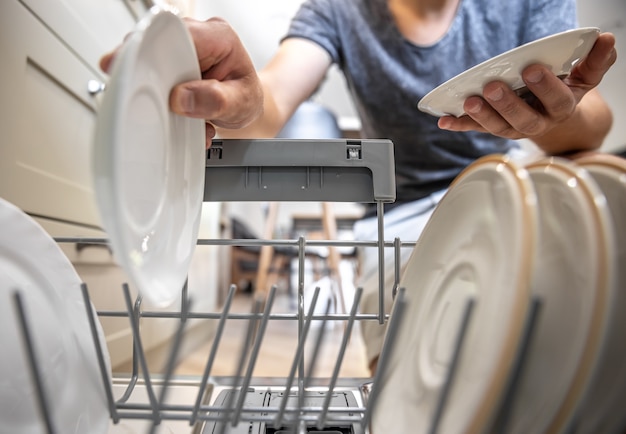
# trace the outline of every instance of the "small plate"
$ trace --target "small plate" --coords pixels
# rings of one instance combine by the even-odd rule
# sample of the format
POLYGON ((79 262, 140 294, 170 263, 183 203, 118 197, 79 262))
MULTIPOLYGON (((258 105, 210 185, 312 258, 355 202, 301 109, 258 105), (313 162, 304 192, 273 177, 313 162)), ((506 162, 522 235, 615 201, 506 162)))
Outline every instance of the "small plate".
POLYGON ((622 409, 626 398, 626 370, 624 342, 626 342, 626 306, 626 265, 626 195, 626 160, 617 156, 608 154, 593 154, 574 160, 578 165, 582 167, 593 177, 605 196, 612 219, 614 231, 615 263, 623 265, 616 267, 611 296, 611 300, 605 330, 603 345, 599 357, 598 365, 590 389, 586 392, 584 401, 577 414, 578 422, 575 433, 603 432, 620 432, 626 425, 626 415, 622 409))
POLYGON ((155 7, 138 25, 115 58, 109 82, 103 95, 96 128, 93 157, 94 183, 98 208, 114 254, 142 295, 157 306, 167 306, 179 297, 197 241, 203 196, 205 163, 205 128, 203 120, 179 116, 169 110, 169 95, 172 88, 182 82, 201 78, 194 46, 182 20, 172 13, 155 7))
MULTIPOLYGON (((71 434, 106 433, 109 425, 108 408, 81 290, 81 281, 70 262, 50 236, 32 219, 10 203, 0 199, 0 342, 2 342, 3 354, 0 358, 0 419, 3 432, 17 434, 45 432, 36 399, 36 392, 28 365, 22 337, 18 327, 18 317, 14 308, 13 294, 17 289, 22 296, 24 307, 55 432, 71 434)), ((99 337, 106 361, 108 362, 107 346, 100 328, 99 337)))
POLYGON ((390 359, 381 382, 380 395, 372 418, 372 433, 431 433, 434 414, 443 389, 464 310, 471 297, 476 301, 465 337, 452 388, 437 433, 473 433, 484 432, 495 412, 510 375, 530 304, 530 283, 537 239, 537 209, 533 187, 525 170, 519 168, 504 157, 494 155, 477 160, 458 176, 435 210, 414 249, 400 283, 406 290, 407 305, 390 359))
POLYGON ((588 172, 568 161, 552 158, 529 164, 527 168, 533 182, 539 203, 540 239, 533 294, 542 302, 511 409, 508 432, 514 434, 539 433, 561 433, 568 427, 596 368, 607 318, 614 265, 612 224, 604 196, 588 172))
POLYGON ((520 46, 483 62, 467 70, 442 84, 430 92, 419 101, 418 109, 436 116, 452 115, 458 117, 465 114, 463 104, 468 97, 475 95, 482 95, 484 86, 489 82, 498 80, 506 83, 520 94, 524 94, 525 84, 521 78, 521 73, 527 66, 538 63, 548 66, 554 74, 560 77, 568 76, 575 65, 589 53, 599 34, 599 28, 587 27, 558 33, 520 46))

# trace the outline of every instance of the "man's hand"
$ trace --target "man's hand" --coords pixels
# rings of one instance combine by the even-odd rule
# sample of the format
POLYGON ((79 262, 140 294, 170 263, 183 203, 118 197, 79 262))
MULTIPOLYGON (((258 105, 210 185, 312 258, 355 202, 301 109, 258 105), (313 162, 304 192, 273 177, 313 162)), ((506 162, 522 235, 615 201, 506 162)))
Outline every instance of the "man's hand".
MULTIPOLYGON (((522 77, 530 92, 534 95, 533 102, 529 103, 518 95, 505 83, 494 81, 485 86, 482 97, 473 95, 464 102, 464 109, 467 114, 459 118, 448 116, 440 118, 438 124, 440 128, 455 131, 477 130, 512 139, 527 138, 533 139, 541 145, 544 135, 552 140, 559 137, 558 129, 571 127, 566 125, 574 116, 580 107, 583 97, 598 85, 606 73, 616 60, 615 39, 611 33, 602 33, 599 37, 589 55, 572 69, 571 75, 562 80, 557 77, 545 67, 541 65, 531 65, 523 71, 522 77)), ((602 99, 597 95, 589 99, 591 104, 603 104, 602 99)), ((565 137, 571 140, 572 136, 564 130, 565 137)), ((588 126, 581 123, 580 128, 588 126)), ((578 145, 571 143, 572 148, 578 145)), ((610 111, 608 121, 610 126, 610 111)))
MULTIPOLYGON (((242 128, 256 119, 263 112, 263 92, 256 71, 250 58, 239 38, 227 22, 218 18, 213 18, 203 22, 186 18, 184 19, 194 43, 203 80, 192 81, 179 84, 172 89, 169 102, 172 111, 185 116, 205 119, 207 127, 207 148, 215 134, 215 126, 226 128, 242 128)), ((108 71, 117 50, 101 57, 100 66, 104 72, 108 71)))

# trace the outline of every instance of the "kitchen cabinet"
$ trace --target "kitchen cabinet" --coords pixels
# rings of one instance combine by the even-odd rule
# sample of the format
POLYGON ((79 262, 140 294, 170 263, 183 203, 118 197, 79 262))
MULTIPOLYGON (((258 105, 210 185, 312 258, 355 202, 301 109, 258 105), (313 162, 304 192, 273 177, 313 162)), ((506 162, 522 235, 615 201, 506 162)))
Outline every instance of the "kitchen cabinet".
MULTIPOLYGON (((0 4, 0 124, 2 135, 0 150, 0 197, 14 204, 36 219, 54 237, 85 237, 106 238, 96 207, 91 176, 91 146, 98 113, 98 99, 90 93, 89 82, 104 83, 108 77, 97 66, 101 55, 118 45, 133 28, 137 20, 147 12, 150 2, 146 0, 3 0, 0 4)), ((98 310, 125 310, 121 287, 129 279, 106 246, 64 243, 61 247, 89 288, 93 303, 98 310)), ((199 301, 195 306, 199 309, 213 308, 218 275, 216 246, 199 246, 190 271, 190 294, 199 301)), ((131 332, 127 318, 100 318, 114 366, 124 363, 131 355, 131 332)), ((141 324, 146 352, 163 345, 176 329, 176 322, 168 319, 151 320, 141 324)), ((219 204, 204 204, 202 237, 217 236, 219 204)), ((203 335, 212 329, 204 327, 203 335)))
POLYGON ((89 228, 100 227, 90 180, 91 145, 97 110, 95 97, 88 92, 89 82, 104 82, 106 77, 98 68, 99 56, 116 46, 133 27, 137 18, 147 11, 142 0, 87 1, 83 0, 8 0, 0 6, 0 45, 3 57, 0 85, 1 108, 0 129, 3 133, 3 145, 0 150, 0 195, 30 214, 89 228))
POLYGON ((0 195, 30 214, 93 228, 100 226, 90 185, 90 145, 96 116, 95 101, 88 93, 87 84, 90 80, 103 78, 53 34, 50 29, 17 0, 3 2, 0 17, 0 42, 3 56, 0 95, 2 102, 2 114, 0 121, 3 144, 0 151, 0 195))

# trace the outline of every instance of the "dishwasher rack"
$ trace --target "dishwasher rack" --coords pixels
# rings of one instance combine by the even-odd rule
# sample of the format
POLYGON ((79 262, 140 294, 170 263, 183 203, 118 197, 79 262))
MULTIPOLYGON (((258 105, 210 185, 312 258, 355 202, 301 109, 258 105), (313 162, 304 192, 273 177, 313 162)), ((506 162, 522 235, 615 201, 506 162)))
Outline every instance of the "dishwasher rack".
MULTIPOLYGON (((406 305, 404 288, 398 288, 400 248, 414 247, 415 243, 384 240, 383 204, 395 201, 395 187, 392 142, 385 140, 285 140, 216 140, 207 152, 204 201, 324 201, 377 203, 378 240, 367 241, 308 240, 304 237, 295 240, 199 239, 198 245, 257 246, 269 245, 296 247, 298 252, 297 312, 293 313, 272 313, 277 286, 268 290, 266 298, 255 300, 250 313, 232 313, 231 308, 236 286, 231 285, 222 310, 218 312, 195 312, 186 286, 182 288, 180 310, 175 312, 143 311, 141 295, 133 301, 128 285, 122 286, 127 311, 98 311, 98 317, 128 317, 133 337, 132 373, 122 397, 116 400, 97 330, 97 318, 92 309, 87 286, 83 285, 82 290, 111 420, 145 420, 150 424, 149 432, 155 432, 164 420, 186 421, 194 434, 217 433, 266 433, 270 434, 319 432, 360 434, 369 432, 369 425, 378 397, 378 385, 385 372, 406 305), (315 313, 320 291, 316 287, 309 308, 305 311, 304 294, 305 247, 362 247, 377 248, 379 257, 379 313, 358 313, 362 289, 357 287, 349 313, 331 313, 328 303, 323 314, 315 313), (166 403, 188 319, 206 319, 218 321, 215 334, 194 402, 170 404, 166 403), (263 388, 253 387, 253 372, 269 321, 297 321, 298 339, 288 376, 276 384, 263 388), (375 321, 388 326, 375 377, 343 382, 338 374, 356 321, 375 321), (171 318, 179 320, 161 379, 151 378, 138 321, 150 318, 171 318), (235 375, 225 380, 224 387, 219 394, 211 373, 226 323, 231 320, 248 321, 235 375), (329 322, 342 322, 344 326, 340 349, 330 378, 314 378, 325 336, 324 330, 329 322), (384 304, 384 249, 394 249, 395 262, 393 313, 387 315, 384 304), (138 404, 128 401, 140 383, 146 389, 147 401, 138 404), (313 350, 305 365, 305 342, 313 342, 313 350), (322 322, 315 337, 311 326, 315 321, 322 322)), ((21 296, 17 290, 14 299, 42 421, 49 433, 56 433, 49 412, 49 393, 44 389, 21 296)), ((430 433, 437 434, 439 420, 445 408, 448 392, 454 380, 456 365, 475 303, 470 299, 457 336, 446 380, 430 425, 430 433)), ((500 432, 506 421, 507 405, 515 387, 514 374, 492 433, 500 432)), ((107 239, 57 238, 58 243, 81 242, 107 244, 107 239)), ((536 299, 528 319, 526 336, 530 336, 540 304, 536 299)), ((526 346, 522 346, 516 366, 521 366, 526 346)))

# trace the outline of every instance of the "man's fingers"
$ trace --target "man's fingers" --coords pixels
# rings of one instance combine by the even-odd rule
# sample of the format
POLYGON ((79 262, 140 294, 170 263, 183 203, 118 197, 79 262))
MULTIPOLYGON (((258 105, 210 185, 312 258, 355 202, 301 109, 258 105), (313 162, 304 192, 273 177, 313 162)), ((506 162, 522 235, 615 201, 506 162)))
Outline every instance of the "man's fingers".
POLYGON ((558 122, 570 116, 576 108, 577 102, 577 97, 567 85, 542 65, 531 65, 523 71, 523 78, 528 88, 532 93, 541 103, 541 111, 552 119, 558 122))
POLYGON ((262 92, 259 87, 246 83, 246 78, 222 82, 215 80, 209 79, 186 82, 174 87, 170 95, 170 106, 173 111, 185 116, 204 119, 211 122, 214 126, 225 128, 241 128, 247 125, 258 116, 263 105, 257 102, 262 99, 262 92))
POLYGON ((613 34, 609 33, 602 33, 598 38, 593 48, 585 59, 575 66, 570 76, 566 80, 567 83, 573 85, 585 85, 588 89, 597 86, 601 81, 604 75, 615 62, 617 58, 617 53, 615 47, 615 38, 613 34))
POLYGON ((115 49, 108 53, 102 56, 99 62, 99 66, 103 72, 109 72, 114 59, 124 43, 133 35, 133 32, 125 34, 122 44, 118 45, 115 49))
POLYGON ((180 84, 174 87, 170 94, 170 107, 176 113, 193 118, 210 119, 214 118, 218 113, 219 101, 223 99, 216 89, 217 82, 213 80, 197 80, 180 84))
POLYGON ((106 73, 110 72, 109 71, 115 55, 116 51, 113 51, 102 56, 99 62, 99 66, 102 71, 106 73))
POLYGON ((209 149, 212 143, 212 139, 214 138, 216 134, 216 129, 211 123, 207 122, 205 123, 206 135, 206 149, 209 149))

